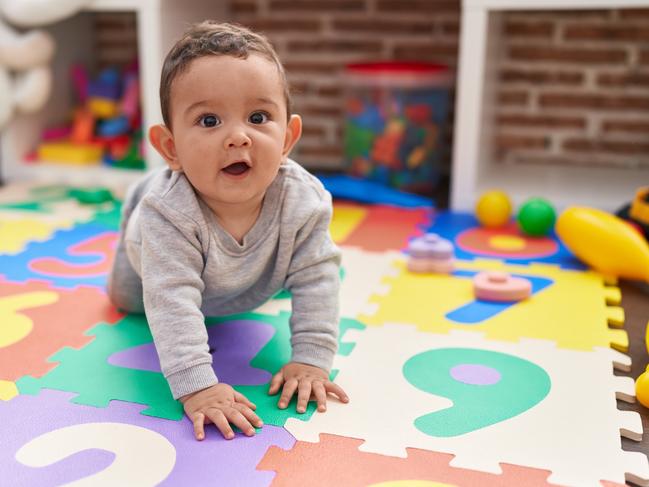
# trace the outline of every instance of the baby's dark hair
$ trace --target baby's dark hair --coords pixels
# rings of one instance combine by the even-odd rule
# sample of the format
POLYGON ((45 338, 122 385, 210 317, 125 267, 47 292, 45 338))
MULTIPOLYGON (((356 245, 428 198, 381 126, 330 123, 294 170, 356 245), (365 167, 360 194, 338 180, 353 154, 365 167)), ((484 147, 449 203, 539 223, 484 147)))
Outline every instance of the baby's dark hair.
POLYGON ((227 23, 218 23, 214 21, 208 20, 190 26, 181 39, 174 45, 165 58, 162 70, 160 85, 160 95, 161 109, 164 122, 167 127, 171 128, 170 100, 172 84, 175 78, 186 70, 190 63, 197 58, 213 55, 227 55, 239 58, 245 59, 251 54, 259 54, 275 64, 278 70, 283 85, 288 120, 291 114, 289 86, 283 66, 271 43, 264 36, 239 25, 227 23))

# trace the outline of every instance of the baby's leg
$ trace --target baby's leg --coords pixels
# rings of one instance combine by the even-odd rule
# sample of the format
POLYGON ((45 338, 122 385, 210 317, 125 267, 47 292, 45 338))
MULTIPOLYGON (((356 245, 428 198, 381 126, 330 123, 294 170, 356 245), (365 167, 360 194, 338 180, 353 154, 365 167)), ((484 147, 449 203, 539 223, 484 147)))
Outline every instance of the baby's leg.
POLYGON ((157 172, 151 172, 129 188, 125 197, 122 209, 122 217, 120 227, 120 236, 113 267, 108 279, 107 292, 114 305, 125 312, 136 313, 144 313, 142 283, 140 278, 133 268, 126 253, 125 236, 128 223, 133 212, 147 190, 152 179, 156 176, 157 172))
POLYGON ((107 288, 108 294, 111 300, 116 307, 121 310, 130 313, 144 313, 142 283, 140 278, 135 271, 130 263, 126 252, 124 240, 122 235, 119 241, 112 270, 109 276, 107 288))

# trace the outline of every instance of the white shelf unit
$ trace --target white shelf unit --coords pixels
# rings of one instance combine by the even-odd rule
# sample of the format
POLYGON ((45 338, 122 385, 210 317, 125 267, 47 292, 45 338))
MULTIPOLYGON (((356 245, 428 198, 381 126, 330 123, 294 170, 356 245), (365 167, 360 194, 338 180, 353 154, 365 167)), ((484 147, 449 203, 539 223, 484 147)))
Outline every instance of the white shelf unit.
MULTIPOLYGON (((51 34, 57 42, 56 53, 53 61, 54 83, 52 95, 45 107, 37 113, 15 117, 5 128, 0 137, 1 154, 0 172, 4 181, 9 182, 19 180, 42 180, 52 183, 108 185, 125 185, 142 175, 141 171, 118 169, 97 165, 84 166, 35 162, 25 162, 25 156, 34 150, 39 141, 42 130, 49 124, 62 122, 74 104, 68 71, 72 63, 84 62, 91 65, 93 57, 92 34, 91 15, 100 12, 132 12, 136 18, 143 129, 145 137, 148 127, 161 121, 159 102, 159 78, 164 57, 169 49, 190 23, 207 19, 225 20, 227 12, 224 2, 205 0, 94 0, 81 12, 69 18, 43 28, 51 34)), ((156 167, 164 162, 147 142, 145 149, 147 168, 156 167)))
POLYGON ((544 196, 560 209, 576 204, 591 206, 610 211, 617 209, 625 202, 631 200, 637 188, 649 182, 649 169, 619 169, 599 167, 551 167, 499 165, 491 159, 493 140, 496 75, 496 60, 499 52, 499 37, 502 14, 506 11, 524 11, 641 8, 649 7, 649 0, 462 0, 460 50, 453 151, 452 180, 450 206, 455 210, 472 211, 479 195, 488 189, 497 188, 505 190, 517 206, 531 196, 544 196))

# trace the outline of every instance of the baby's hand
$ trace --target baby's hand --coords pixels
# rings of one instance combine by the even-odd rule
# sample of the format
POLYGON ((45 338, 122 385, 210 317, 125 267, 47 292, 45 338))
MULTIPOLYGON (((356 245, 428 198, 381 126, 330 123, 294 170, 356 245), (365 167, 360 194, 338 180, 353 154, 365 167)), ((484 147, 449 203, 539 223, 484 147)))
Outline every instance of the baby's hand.
POLYGON ((269 390, 270 395, 276 394, 284 383, 283 390, 277 406, 284 410, 297 390, 298 400, 296 409, 298 413, 305 413, 308 402, 313 397, 317 402, 318 411, 322 412, 326 411, 327 393, 334 393, 344 404, 349 401, 348 396, 340 386, 328 380, 328 375, 326 371, 317 367, 294 362, 290 362, 283 367, 272 379, 269 390))
POLYGON ((204 430, 204 424, 214 423, 226 439, 232 439, 234 435, 230 422, 238 427, 248 436, 253 436, 255 431, 252 425, 260 428, 263 424, 262 420, 252 411, 257 407, 243 395, 233 389, 230 385, 223 383, 218 384, 179 398, 183 404, 185 412, 193 423, 196 440, 203 440, 205 435, 204 430))

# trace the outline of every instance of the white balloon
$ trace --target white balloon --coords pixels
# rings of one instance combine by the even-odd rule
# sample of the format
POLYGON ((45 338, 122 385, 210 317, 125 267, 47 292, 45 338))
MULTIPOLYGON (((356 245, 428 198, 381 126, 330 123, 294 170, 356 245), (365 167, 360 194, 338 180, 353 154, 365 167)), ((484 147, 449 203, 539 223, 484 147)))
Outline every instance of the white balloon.
POLYGON ((83 8, 90 0, 0 0, 0 128, 4 127, 15 111, 26 113, 38 111, 46 102, 50 95, 52 84, 52 76, 51 69, 48 65, 54 56, 55 48, 55 41, 51 35, 44 31, 36 30, 21 33, 12 28, 8 22, 24 27, 49 24, 61 20, 74 14, 83 8))
POLYGON ((73 15, 82 10, 84 6, 91 2, 88 0, 0 0, 0 14, 12 24, 23 27, 30 27, 46 25, 60 21, 73 15))
POLYGON ((0 0, 0 130, 8 122, 15 111, 26 113, 38 111, 46 102, 50 94, 52 86, 52 72, 48 65, 52 59, 55 51, 55 40, 47 32, 36 30, 20 33, 13 29, 9 24, 24 27, 32 27, 51 24, 72 16, 83 9, 92 0, 0 0))
POLYGON ((12 81, 7 70, 1 67, 0 68, 0 130, 4 127, 9 120, 13 112, 13 90, 12 81))
POLYGON ((0 65, 13 70, 23 70, 38 66, 50 62, 54 54, 55 48, 55 42, 51 35, 42 30, 35 30, 20 34, 8 26, 0 21, 0 65))
POLYGON ((14 105, 17 110, 23 113, 31 113, 40 110, 45 104, 49 98, 51 92, 52 82, 52 74, 51 69, 47 66, 42 66, 31 69, 16 76, 14 82, 14 105))

